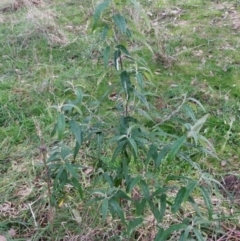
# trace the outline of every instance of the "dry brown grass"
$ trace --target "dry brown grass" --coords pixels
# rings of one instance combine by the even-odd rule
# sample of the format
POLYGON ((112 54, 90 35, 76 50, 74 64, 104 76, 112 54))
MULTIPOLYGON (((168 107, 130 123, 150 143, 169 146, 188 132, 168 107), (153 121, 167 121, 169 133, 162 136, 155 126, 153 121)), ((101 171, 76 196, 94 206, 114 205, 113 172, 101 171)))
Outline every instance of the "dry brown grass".
POLYGON ((24 29, 18 37, 22 43, 25 47, 33 37, 39 37, 39 38, 43 37, 47 40, 49 45, 64 45, 68 43, 68 38, 64 31, 58 24, 56 19, 57 15, 54 10, 51 9, 51 5, 47 2, 43 0, 4 0, 4 2, 0 3, 0 10, 3 14, 0 18, 0 22, 4 22, 8 19, 4 17, 7 13, 13 15, 21 10, 24 14, 20 18, 12 16, 11 19, 11 24, 14 25, 20 23, 24 25, 24 29))
POLYGON ((47 40, 50 45, 64 45, 68 43, 68 39, 66 35, 56 21, 56 14, 51 10, 50 9, 46 10, 40 9, 34 6, 31 6, 27 8, 26 17, 26 21, 31 23, 32 25, 30 31, 30 35, 32 34, 43 35, 47 40))
POLYGON ((26 7, 32 5, 38 6, 42 4, 44 2, 41 0, 3 0, 0 4, 0 11, 5 12, 16 11, 23 7, 26 7))

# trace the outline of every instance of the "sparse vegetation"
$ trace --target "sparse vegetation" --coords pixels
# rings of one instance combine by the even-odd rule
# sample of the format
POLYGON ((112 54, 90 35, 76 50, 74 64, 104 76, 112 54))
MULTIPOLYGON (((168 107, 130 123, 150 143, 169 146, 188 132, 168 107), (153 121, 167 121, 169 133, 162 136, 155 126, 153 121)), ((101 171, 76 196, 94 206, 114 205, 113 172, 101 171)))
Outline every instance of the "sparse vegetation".
POLYGON ((5 0, 0 3, 0 40, 1 46, 0 83, 0 241, 4 236, 9 240, 194 240, 238 240, 240 234, 238 204, 239 192, 238 163, 240 135, 239 110, 239 46, 240 6, 238 1, 144 1, 85 1, 5 0))

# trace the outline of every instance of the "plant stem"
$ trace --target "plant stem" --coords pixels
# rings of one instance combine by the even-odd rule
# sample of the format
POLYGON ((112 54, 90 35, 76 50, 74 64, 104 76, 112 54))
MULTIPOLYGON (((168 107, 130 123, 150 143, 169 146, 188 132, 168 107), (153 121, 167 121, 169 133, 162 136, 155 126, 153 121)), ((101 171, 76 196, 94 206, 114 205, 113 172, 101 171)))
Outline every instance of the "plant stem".
POLYGON ((42 152, 42 157, 45 169, 47 181, 48 196, 49 200, 49 209, 48 222, 49 220, 51 227, 51 231, 53 235, 53 219, 54 221, 53 215, 54 217, 53 209, 51 201, 51 194, 52 196, 51 189, 51 181, 47 164, 47 147, 44 145, 43 144, 40 148, 41 154, 42 152))

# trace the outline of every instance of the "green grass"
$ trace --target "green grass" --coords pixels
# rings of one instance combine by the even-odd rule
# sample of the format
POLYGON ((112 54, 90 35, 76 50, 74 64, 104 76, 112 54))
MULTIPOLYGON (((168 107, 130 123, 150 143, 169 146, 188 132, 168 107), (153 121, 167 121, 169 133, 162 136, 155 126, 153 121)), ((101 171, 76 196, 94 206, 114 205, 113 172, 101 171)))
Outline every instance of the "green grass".
MULTIPOLYGON (((97 100, 109 89, 109 82, 118 83, 118 78, 114 71, 107 75, 97 87, 96 83, 105 70, 99 53, 101 46, 98 41, 98 32, 91 33, 92 16, 95 4, 91 5, 77 1, 56 1, 50 4, 46 2, 41 6, 22 7, 15 11, 4 12, 1 17, 3 21, 0 25, 0 171, 0 234, 6 234, 11 227, 17 232, 12 240, 25 240, 30 237, 34 240, 50 240, 51 228, 47 223, 48 207, 47 191, 44 168, 39 148, 44 142, 50 152, 58 141, 57 136, 51 136, 58 112, 51 106, 59 106, 67 100, 75 98, 72 89, 79 85, 85 93, 92 95, 91 100, 97 100), (42 141, 39 137, 36 125, 39 125, 42 133, 42 141), (39 228, 35 227, 34 220, 39 223, 39 228)), ((239 107, 240 85, 239 32, 233 29, 233 21, 230 16, 225 16, 227 9, 232 8, 240 15, 240 7, 237 1, 219 1, 224 7, 217 9, 214 1, 193 0, 189 1, 161 1, 153 0, 150 5, 147 1, 142 1, 145 11, 150 13, 151 31, 147 29, 142 20, 138 23, 148 42, 156 53, 160 54, 160 59, 155 59, 145 45, 132 46, 138 48, 132 52, 144 59, 154 74, 152 81, 156 87, 149 86, 149 90, 158 94, 165 106, 160 110, 166 117, 181 104, 181 95, 186 93, 200 101, 210 115, 202 130, 214 145, 219 158, 228 162, 227 166, 223 167, 220 161, 202 157, 198 160, 202 167, 217 177, 235 171, 239 164, 237 158, 240 154, 240 140, 239 107), (231 129, 229 124, 232 117, 236 117, 231 129)), ((98 236, 100 241, 103 235, 112 236, 110 228, 103 225, 99 216, 98 207, 89 207, 87 203, 91 190, 91 181, 100 189, 103 182, 94 169, 93 174, 84 174, 85 180, 82 184, 87 190, 83 200, 70 188, 62 198, 62 204, 57 209, 54 224, 58 231, 55 240, 64 240, 64 236, 71 238, 90 234, 98 236), (81 221, 76 218, 79 214, 81 221)), ((164 163, 161 172, 165 177, 170 173, 174 175, 186 174, 195 175, 194 170, 184 163, 179 163, 176 168, 168 163, 164 163)), ((97 168, 90 144, 78 160, 82 164, 97 168)), ((106 112, 113 107, 114 103, 108 99, 102 107, 102 111, 106 112)), ((111 150, 104 150, 103 159, 109 166, 111 150)), ((171 122, 162 128, 173 129, 171 122)), ((225 219, 232 226, 236 220, 225 219)), ((6 1, 0 7, 9 5, 10 1, 6 1)), ((66 140, 71 143, 70 137, 65 133, 66 140)), ((201 116, 202 112, 197 110, 196 115, 201 116)), ((117 226, 116 219, 113 224, 113 228, 117 226)), ((149 98, 153 103, 156 98, 149 98)))

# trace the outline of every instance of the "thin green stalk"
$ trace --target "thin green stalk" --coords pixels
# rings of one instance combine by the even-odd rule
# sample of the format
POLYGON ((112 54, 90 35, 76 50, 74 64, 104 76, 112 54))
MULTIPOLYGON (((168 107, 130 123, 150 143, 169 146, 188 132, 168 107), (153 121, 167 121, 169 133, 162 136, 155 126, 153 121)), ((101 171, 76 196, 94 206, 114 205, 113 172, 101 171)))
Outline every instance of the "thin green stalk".
MULTIPOLYGON (((43 144, 40 148, 41 154, 42 152, 42 157, 45 169, 47 181, 48 196, 49 200, 49 208, 50 206, 48 218, 51 226, 51 231, 53 235, 54 227, 53 223, 54 217, 53 219, 54 214, 52 205, 51 200, 51 194, 52 196, 51 189, 51 179, 50 177, 48 168, 47 163, 47 147, 44 145, 43 144)), ((52 239, 53 241, 53 236, 52 239)))

